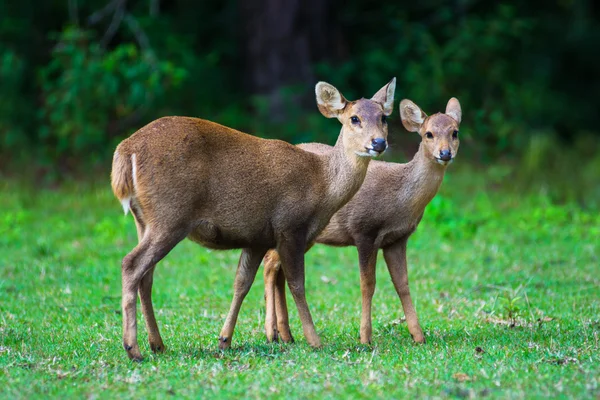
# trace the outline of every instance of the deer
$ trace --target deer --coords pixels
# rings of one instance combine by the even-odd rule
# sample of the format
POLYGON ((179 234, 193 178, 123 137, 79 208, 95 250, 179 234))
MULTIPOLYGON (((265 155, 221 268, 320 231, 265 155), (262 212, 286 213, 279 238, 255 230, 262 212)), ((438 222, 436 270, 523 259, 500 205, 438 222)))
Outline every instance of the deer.
POLYGON ((138 294, 147 329, 150 348, 156 354, 166 349, 156 321, 151 297, 155 267, 180 241, 187 238, 207 248, 219 250, 242 249, 235 276, 232 302, 219 337, 219 348, 223 350, 230 348, 235 326, 242 303, 254 280, 261 261, 269 249, 277 249, 281 262, 281 267, 296 304, 307 342, 313 347, 321 346, 305 296, 305 275, 304 256, 307 244, 312 242, 326 225, 335 212, 351 199, 363 183, 370 160, 386 151, 388 130, 386 118, 392 113, 396 79, 394 78, 371 98, 348 101, 337 88, 325 82, 316 83, 315 91, 318 109, 326 118, 337 118, 342 126, 336 143, 328 154, 315 154, 280 140, 259 138, 207 120, 177 116, 160 118, 141 128, 118 145, 113 156, 111 183, 114 194, 121 203, 126 214, 131 210, 137 230, 138 244, 123 258, 121 267, 122 297, 123 346, 131 360, 141 361, 142 357, 137 339, 136 311, 138 294))
MULTIPOLYGON (((421 141, 418 151, 410 162, 403 164, 373 160, 369 165, 365 181, 355 196, 335 214, 315 242, 331 246, 353 246, 357 247, 362 303, 360 330, 360 342, 369 345, 372 341, 371 309, 376 283, 376 262, 378 250, 382 248, 385 261, 394 286, 402 304, 409 332, 416 343, 425 343, 425 338, 410 295, 407 270, 407 241, 421 221, 426 206, 438 192, 448 166, 457 154, 459 146, 458 132, 462 116, 461 105, 455 97, 448 101, 445 113, 439 113, 429 116, 411 100, 405 99, 399 104, 402 123, 407 131, 420 133, 421 141)), ((281 273, 281 259, 276 250, 269 250, 264 260, 265 299, 266 303, 265 330, 268 341, 294 342, 289 325, 285 289, 286 276, 281 273)), ((319 154, 328 154, 332 149, 329 145, 316 143, 298 145, 303 149, 319 154)))

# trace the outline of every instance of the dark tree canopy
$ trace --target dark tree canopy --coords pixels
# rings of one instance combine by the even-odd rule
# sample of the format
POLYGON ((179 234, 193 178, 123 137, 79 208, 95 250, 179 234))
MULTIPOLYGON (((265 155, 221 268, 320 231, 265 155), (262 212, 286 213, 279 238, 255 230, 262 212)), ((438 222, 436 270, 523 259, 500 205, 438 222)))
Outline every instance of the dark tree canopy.
MULTIPOLYGON (((472 0, 374 3, 362 0, 248 0, 244 1, 142 0, 70 0, 20 1, 0 0, 0 152, 13 158, 33 155, 43 164, 67 166, 89 161, 105 161, 119 140, 152 119, 168 114, 200 116, 263 136, 276 137, 291 141, 331 141, 330 125, 315 112, 313 88, 318 79, 332 82, 351 98, 370 95, 395 75, 398 79, 396 98, 412 98, 426 109, 436 111, 452 96, 459 97, 465 111, 463 123, 469 148, 491 157, 518 154, 530 145, 531 137, 547 137, 569 144, 599 136, 597 127, 600 53, 595 50, 600 42, 597 4, 585 0, 501 3, 472 0)), ((401 132, 395 111, 395 128, 401 132)))

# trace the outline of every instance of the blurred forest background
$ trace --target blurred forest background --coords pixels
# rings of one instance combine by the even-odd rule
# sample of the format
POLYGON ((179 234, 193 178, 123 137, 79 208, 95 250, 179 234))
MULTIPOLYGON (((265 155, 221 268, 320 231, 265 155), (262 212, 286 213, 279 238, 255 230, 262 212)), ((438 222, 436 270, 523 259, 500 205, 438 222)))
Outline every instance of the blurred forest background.
MULTIPOLYGON (((396 99, 411 98, 428 113, 442 111, 451 95, 459 98, 463 108, 460 161, 476 165, 509 165, 494 172, 508 178, 517 173, 520 182, 543 181, 558 199, 599 197, 600 146, 599 105, 600 26, 598 5, 588 0, 497 2, 474 0, 399 2, 375 2, 363 0, 19 0, 0 0, 0 171, 9 176, 24 174, 42 181, 59 181, 72 174, 107 173, 115 144, 151 120, 167 115, 186 115, 209 119, 259 136, 279 138, 295 143, 310 141, 333 142, 340 127, 319 115, 314 103, 314 84, 321 79, 336 85, 349 99, 369 97, 394 76, 398 78, 396 99)), ((419 138, 403 130, 395 108, 391 125, 392 159, 411 158, 419 138)))

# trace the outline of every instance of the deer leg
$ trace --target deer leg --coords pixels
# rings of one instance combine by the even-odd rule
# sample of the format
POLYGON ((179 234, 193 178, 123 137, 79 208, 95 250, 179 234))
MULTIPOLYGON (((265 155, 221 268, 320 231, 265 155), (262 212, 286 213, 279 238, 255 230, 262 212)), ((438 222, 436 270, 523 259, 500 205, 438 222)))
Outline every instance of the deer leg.
POLYGON ((131 204, 130 208, 132 215, 133 215, 136 227, 138 239, 139 244, 142 240, 146 230, 146 225, 142 217, 141 211, 139 210, 136 202, 135 201, 131 204))
POLYGON ((360 329, 360 339, 362 344, 370 344, 372 340, 372 299, 375 291, 376 283, 376 267, 377 251, 372 240, 368 239, 357 240, 357 247, 359 255, 360 283, 362 302, 362 307, 360 329))
POLYGON ((265 288, 266 313, 265 320, 265 328, 268 342, 276 341, 280 338, 284 343, 289 343, 294 341, 290 331, 285 289, 285 277, 282 269, 279 255, 276 250, 270 250, 265 257, 265 268, 264 272, 265 288))
POLYGON ((275 299, 275 305, 277 325, 277 329, 279 336, 284 343, 293 343, 294 341, 289 324, 289 320, 285 287, 285 276, 283 270, 280 268, 277 274, 276 280, 275 299))
POLYGON ((406 238, 389 247, 385 248, 383 253, 392 281, 401 301, 403 308, 409 331, 413 339, 417 343, 425 343, 425 338, 412 302, 408 282, 406 251, 407 243, 407 238, 406 238))
POLYGON ((261 261, 266 253, 266 249, 253 249, 247 248, 242 251, 239 262, 234 283, 234 295, 226 320, 219 337, 219 348, 223 350, 231 347, 231 341, 237 319, 241 305, 249 290, 254 280, 261 261))
POLYGON ((166 348, 161 337, 155 316, 151 297, 152 293, 153 277, 155 266, 154 266, 143 276, 138 289, 138 293, 140 298, 141 306, 148 333, 148 338, 151 350, 155 353, 159 353, 164 352, 166 348))
POLYGON ((277 327, 278 321, 275 309, 275 301, 276 281, 280 273, 280 262, 278 254, 275 250, 270 250, 264 258, 264 274, 265 296, 264 294, 266 307, 265 318, 265 331, 268 342, 278 342, 278 336, 277 327))
POLYGON ((123 326, 123 345, 129 357, 139 362, 142 358, 137 339, 136 303, 137 299, 137 292, 144 277, 175 245, 185 237, 185 234, 181 235, 174 234, 171 230, 168 235, 155 236, 151 235, 145 235, 140 243, 123 259, 122 266, 122 304, 123 326))
MULTIPOLYGON (((165 351, 165 346, 160 335, 153 308, 151 297, 151 295, 155 265, 142 277, 138 290, 138 293, 140 298, 141 306, 149 337, 149 343, 152 351, 156 353, 165 351)), ((138 208, 136 203, 134 202, 131 207, 131 211, 135 221, 138 238, 138 242, 141 242, 145 233, 146 229, 145 223, 141 217, 141 212, 138 208)))
MULTIPOLYGON (((275 290, 275 308, 278 334, 282 341, 286 343, 293 343, 294 341, 289 324, 289 320, 285 287, 285 275, 281 267, 281 262, 279 258, 276 259, 279 261, 278 267, 278 271, 275 283, 276 283, 275 290)), ((308 252, 314 244, 314 242, 308 245, 305 252, 308 252)), ((279 255, 275 252, 273 253, 278 255, 279 255)))
POLYGON ((281 260, 281 265, 291 292, 294 298, 303 327, 303 331, 308 343, 313 347, 320 347, 321 343, 315 329, 305 296, 305 277, 304 254, 306 247, 305 242, 296 238, 291 238, 291 240, 284 240, 280 242, 277 249, 281 260))

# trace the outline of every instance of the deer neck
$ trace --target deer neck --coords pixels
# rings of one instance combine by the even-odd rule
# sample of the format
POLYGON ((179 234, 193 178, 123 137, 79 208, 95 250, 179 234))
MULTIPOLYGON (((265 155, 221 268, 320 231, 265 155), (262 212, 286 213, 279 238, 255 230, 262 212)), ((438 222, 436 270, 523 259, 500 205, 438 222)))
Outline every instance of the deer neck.
POLYGON ((424 148, 421 144, 418 151, 413 159, 406 166, 405 172, 406 174, 403 187, 402 194, 403 201, 408 201, 411 205, 416 214, 421 215, 426 206, 437 193, 442 182, 447 166, 442 165, 433 160, 425 154, 424 148))
POLYGON ((371 157, 358 156, 353 150, 347 148, 344 144, 344 130, 343 127, 335 145, 329 153, 324 156, 326 160, 325 165, 325 178, 328 188, 328 197, 333 204, 344 204, 351 199, 354 194, 359 190, 364 180, 371 157))

